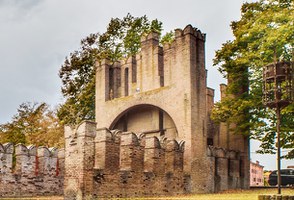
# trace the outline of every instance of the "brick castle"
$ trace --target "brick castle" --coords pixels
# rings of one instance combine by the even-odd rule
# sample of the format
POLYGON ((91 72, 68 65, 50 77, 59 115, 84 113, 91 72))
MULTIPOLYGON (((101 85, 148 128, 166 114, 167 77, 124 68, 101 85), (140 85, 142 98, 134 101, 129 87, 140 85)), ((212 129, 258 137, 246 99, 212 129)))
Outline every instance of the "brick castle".
MULTIPOLYGON (((249 187, 249 155, 248 138, 241 135, 234 135, 227 124, 223 123, 216 125, 210 120, 209 116, 214 104, 214 89, 208 88, 206 83, 207 73, 205 67, 205 34, 188 24, 183 30, 175 29, 175 39, 171 44, 159 45, 159 37, 157 33, 151 33, 141 38, 141 51, 137 54, 119 62, 111 63, 108 59, 96 63, 96 122, 86 121, 75 127, 65 127, 65 149, 64 160, 57 161, 64 164, 64 179, 62 174, 63 189, 65 199, 96 197, 104 197, 157 196, 190 193, 207 193, 230 189, 249 187)), ((3 171, 0 159, 0 183, 5 183, 3 171)), ((223 97, 226 86, 222 84, 220 89, 223 97)), ((60 179, 61 175, 55 175, 56 180, 60 179)))

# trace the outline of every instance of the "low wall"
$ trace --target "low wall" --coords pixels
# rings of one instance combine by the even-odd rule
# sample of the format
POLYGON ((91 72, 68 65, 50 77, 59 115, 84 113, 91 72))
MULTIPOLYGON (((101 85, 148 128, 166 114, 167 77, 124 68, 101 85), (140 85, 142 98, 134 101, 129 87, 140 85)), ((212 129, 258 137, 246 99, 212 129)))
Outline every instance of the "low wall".
POLYGON ((212 146, 209 146, 208 151, 208 157, 212 160, 211 164, 214 168, 214 192, 224 191, 224 190, 241 188, 246 189, 248 189, 243 187, 244 183, 244 175, 240 172, 242 172, 243 164, 240 157, 240 152, 212 146))
POLYGON ((43 147, 25 146, 22 144, 13 145, 12 143, 8 143, 4 144, 0 144, 0 197, 33 196, 62 195, 63 193, 64 160, 64 150, 60 149, 43 147))
MULTIPOLYGON (((192 178, 191 174, 186 174, 183 169, 184 142, 155 137, 155 136, 150 137, 144 134, 137 134, 130 132, 124 132, 103 128, 97 130, 95 122, 84 122, 74 129, 69 127, 65 128, 65 138, 66 148, 65 156, 65 178, 64 191, 65 199, 74 199, 78 197, 85 199, 89 197, 132 197, 173 195, 194 192, 190 189, 192 184, 198 184, 192 178)), ((242 188, 242 183, 244 178, 241 173, 242 164, 239 152, 227 150, 222 148, 210 147, 207 150, 207 158, 210 162, 209 167, 204 169, 197 167, 194 169, 196 176, 202 171, 209 171, 207 179, 209 183, 209 191, 216 192, 231 189, 242 188)), ((197 162, 203 162, 202 159, 197 162)))
POLYGON ((79 126, 76 130, 68 128, 66 130, 66 148, 65 171, 65 199, 74 199, 78 196, 85 197, 89 196, 100 197, 135 197, 180 194, 187 192, 190 179, 183 174, 183 161, 184 143, 173 140, 161 140, 156 137, 147 137, 144 135, 137 135, 131 132, 111 131, 107 129, 101 129, 97 130, 95 125, 88 122, 79 126))
MULTIPOLYGON (((93 197, 133 197, 174 195, 195 192, 191 189, 193 184, 197 184, 197 180, 183 171, 184 147, 184 142, 140 134, 110 130, 103 128, 97 130, 95 122, 84 122, 74 129, 65 127, 65 150, 53 148, 18 145, 14 145, 10 143, 0 144, 0 197, 64 195, 65 199, 71 199, 93 197)), ((193 173, 197 178, 203 171, 209 173, 206 178, 210 192, 216 192, 229 189, 242 188, 243 181, 241 156, 239 152, 211 146, 207 150, 207 157, 202 159, 209 159, 209 164, 206 168, 195 165, 193 173)), ((199 165, 204 160, 197 160, 199 165)))

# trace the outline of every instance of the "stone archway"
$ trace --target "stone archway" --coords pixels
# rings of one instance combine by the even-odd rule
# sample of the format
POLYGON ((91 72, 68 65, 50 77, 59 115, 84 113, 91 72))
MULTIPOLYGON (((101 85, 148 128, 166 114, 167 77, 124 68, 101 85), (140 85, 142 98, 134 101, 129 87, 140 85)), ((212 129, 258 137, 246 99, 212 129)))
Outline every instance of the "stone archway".
POLYGON ((148 104, 139 104, 141 105, 136 105, 127 109, 118 115, 110 125, 109 129, 118 129, 122 131, 128 131, 138 133, 144 133, 150 135, 158 136, 162 136, 166 137, 170 139, 174 139, 178 137, 178 132, 174 121, 167 112, 160 108, 156 106, 148 104))

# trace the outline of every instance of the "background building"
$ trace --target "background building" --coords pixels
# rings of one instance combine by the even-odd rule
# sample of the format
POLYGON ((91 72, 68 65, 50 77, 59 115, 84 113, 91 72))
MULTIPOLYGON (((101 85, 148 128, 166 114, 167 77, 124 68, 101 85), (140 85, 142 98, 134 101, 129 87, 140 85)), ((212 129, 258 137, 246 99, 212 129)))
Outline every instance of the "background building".
POLYGON ((255 163, 251 161, 250 162, 250 186, 264 186, 264 175, 263 170, 264 166, 260 165, 259 161, 255 161, 257 162, 255 163))

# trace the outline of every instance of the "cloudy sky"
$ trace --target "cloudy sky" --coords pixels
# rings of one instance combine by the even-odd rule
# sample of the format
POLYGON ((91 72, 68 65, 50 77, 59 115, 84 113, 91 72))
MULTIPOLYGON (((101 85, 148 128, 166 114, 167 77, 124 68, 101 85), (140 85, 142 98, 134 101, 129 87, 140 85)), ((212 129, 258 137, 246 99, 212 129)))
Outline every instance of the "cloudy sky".
MULTIPOLYGON (((240 9, 245 0, 183 0, 179 1, 171 0, 106 0, 0 0, 0 90, 1 94, 0 103, 0 123, 8 122, 15 113, 19 105, 24 102, 45 102, 54 107, 63 101, 60 90, 61 82, 58 76, 59 69, 67 55, 79 47, 80 40, 91 33, 104 32, 111 17, 123 17, 130 13, 134 16, 147 15, 149 19, 158 19, 163 22, 164 31, 169 31, 178 28, 184 28, 187 24, 191 24, 207 34, 206 51, 206 67, 208 71, 208 86, 216 89, 216 99, 219 99, 218 85, 225 81, 212 64, 215 50, 220 49, 222 43, 233 38, 229 25, 231 21, 240 19, 240 9)), ((260 160, 262 164, 271 169, 275 168, 275 161, 273 156, 265 159, 253 153, 252 160, 260 160)))

